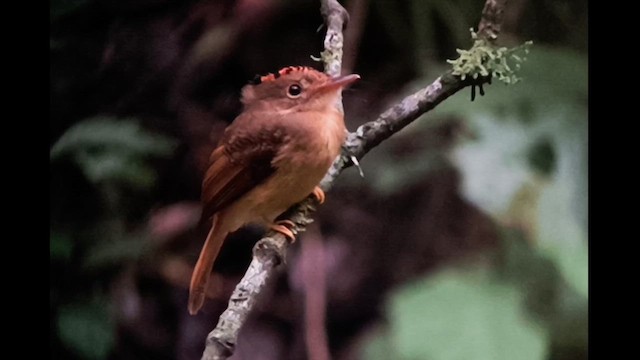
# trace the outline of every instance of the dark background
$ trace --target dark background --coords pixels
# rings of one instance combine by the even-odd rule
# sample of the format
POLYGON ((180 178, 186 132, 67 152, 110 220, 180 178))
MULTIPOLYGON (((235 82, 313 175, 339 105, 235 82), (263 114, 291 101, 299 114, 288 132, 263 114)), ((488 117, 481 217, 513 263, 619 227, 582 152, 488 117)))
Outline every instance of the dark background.
MULTIPOLYGON (((332 359, 586 359, 587 355, 587 9, 587 2, 570 0, 510 0, 499 44, 512 47, 531 39, 535 42, 519 72, 519 84, 485 86, 487 95, 470 103, 470 89, 460 92, 368 154, 362 161, 364 179, 353 169, 346 170, 315 217, 315 225, 290 248, 286 266, 243 331, 234 359, 306 359, 322 351, 325 342, 316 330, 325 330, 332 359), (326 308, 326 321, 313 321, 326 308)), ((53 0, 50 4, 50 349, 55 359, 196 359, 201 355, 206 335, 215 326, 232 290, 244 272, 262 230, 251 226, 230 236, 221 253, 203 312, 193 318, 186 311, 188 281, 207 229, 198 227, 200 183, 209 155, 225 126, 240 112, 239 91, 253 76, 291 65, 322 66, 310 58, 322 52, 324 30, 317 0, 283 1, 53 0)), ((345 48, 344 71, 361 74, 362 80, 343 94, 348 129, 374 118, 401 97, 427 85, 447 68, 447 61, 471 45, 469 29, 478 25, 483 0, 351 0, 342 2, 351 15, 345 48)))

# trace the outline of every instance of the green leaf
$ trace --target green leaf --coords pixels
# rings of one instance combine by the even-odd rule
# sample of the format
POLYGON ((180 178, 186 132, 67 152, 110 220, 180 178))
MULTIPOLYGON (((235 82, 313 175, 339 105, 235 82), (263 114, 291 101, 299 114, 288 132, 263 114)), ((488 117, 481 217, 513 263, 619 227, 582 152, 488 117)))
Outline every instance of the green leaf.
POLYGON ((54 145, 51 150, 50 156, 52 160, 63 156, 81 151, 91 153, 106 151, 118 151, 124 154, 131 154, 143 156, 169 156, 175 147, 174 142, 163 136, 150 133, 141 127, 135 119, 128 118, 122 119, 106 116, 97 116, 79 122, 66 131, 54 145))
POLYGON ((108 302, 97 300, 89 303, 78 303, 65 306, 60 309, 58 317, 58 332, 62 341, 81 356, 85 358, 99 360, 107 358, 114 344, 114 326, 109 317, 108 310, 108 302))
POLYGON ((127 261, 134 261, 138 259, 149 250, 149 241, 141 237, 126 236, 124 238, 98 242, 88 253, 87 257, 83 261, 84 268, 88 270, 92 270, 119 265, 127 261))
POLYGON ((573 289, 586 298, 588 295, 588 250, 587 245, 581 242, 576 244, 569 244, 565 242, 555 242, 548 246, 543 247, 543 253, 549 256, 556 264, 563 276, 563 278, 573 289))
MULTIPOLYGON (((528 360, 547 359, 547 337, 545 331, 528 319, 522 306, 521 293, 514 287, 501 282, 482 271, 469 272, 455 271, 448 271, 405 287, 394 294, 389 304, 389 328, 387 333, 390 343, 389 347, 395 351, 393 359, 419 359, 440 360, 463 359, 486 360, 528 360)), ((379 338, 372 346, 380 346, 379 338)))
POLYGON ((366 346, 362 349, 363 355, 361 358, 365 360, 380 360, 397 359, 398 357, 394 348, 387 330, 381 329, 376 329, 372 336, 368 341, 366 346))
POLYGON ((88 179, 95 184, 105 184, 110 183, 128 186, 135 189, 147 189, 156 182, 156 173, 149 161, 153 158, 165 158, 171 155, 176 144, 167 137, 151 133, 144 129, 133 119, 118 119, 110 117, 95 117, 83 121, 73 126, 61 136, 51 149, 50 158, 53 161, 68 157, 78 165, 88 179))
POLYGON ((156 180, 156 174, 154 170, 145 163, 134 158, 111 152, 107 152, 96 154, 90 154, 83 152, 79 152, 75 158, 76 162, 84 171, 85 176, 94 184, 114 183, 125 184, 138 189, 144 189, 153 185, 156 180))

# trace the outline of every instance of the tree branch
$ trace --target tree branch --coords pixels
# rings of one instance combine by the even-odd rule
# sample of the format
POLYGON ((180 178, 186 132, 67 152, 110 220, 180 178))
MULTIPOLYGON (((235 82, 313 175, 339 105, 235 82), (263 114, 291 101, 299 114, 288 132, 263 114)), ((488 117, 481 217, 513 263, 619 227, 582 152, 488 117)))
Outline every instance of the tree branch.
POLYGON ((276 273, 275 269, 284 259, 288 242, 284 237, 264 237, 253 248, 253 258, 244 276, 236 287, 231 296, 227 308, 220 317, 216 328, 208 334, 202 359, 213 360, 226 359, 233 354, 240 329, 245 322, 263 290, 269 282, 270 278, 276 273))
MULTIPOLYGON (((432 84, 406 97, 401 101, 384 112, 375 120, 362 125, 354 132, 349 134, 343 148, 343 152, 335 161, 319 185, 324 191, 328 191, 343 170, 353 165, 353 159, 361 159, 370 150, 458 91, 470 85, 478 86, 491 80, 487 77, 472 80, 468 78, 463 81, 449 71, 436 79, 432 84)), ((281 233, 268 232, 267 236, 257 242, 253 249, 253 258, 245 275, 236 287, 229 301, 228 307, 222 314, 215 329, 208 334, 202 360, 227 359, 234 351, 239 332, 269 281, 276 273, 280 264, 285 262, 288 242, 281 233)), ((327 24, 327 32, 324 43, 325 49, 322 53, 326 73, 334 76, 341 75, 343 36, 343 30, 348 20, 348 12, 335 0, 321 0, 321 12, 327 24)), ((483 10, 478 32, 479 36, 493 42, 499 33, 506 0, 487 0, 483 10)), ((295 206, 288 212, 290 220, 295 224, 292 230, 295 234, 304 231, 307 225, 313 221, 310 217, 315 211, 316 200, 310 197, 295 206)))
POLYGON ((322 59, 325 65, 325 73, 334 77, 341 75, 344 39, 343 31, 349 20, 349 16, 346 10, 339 4, 337 0, 321 0, 321 13, 325 21, 327 28, 327 32, 325 36, 324 45, 325 50, 322 53, 322 59))
POLYGON ((483 38, 493 43, 498 37, 503 20, 504 11, 507 0, 486 0, 482 13, 478 29, 478 35, 483 38))

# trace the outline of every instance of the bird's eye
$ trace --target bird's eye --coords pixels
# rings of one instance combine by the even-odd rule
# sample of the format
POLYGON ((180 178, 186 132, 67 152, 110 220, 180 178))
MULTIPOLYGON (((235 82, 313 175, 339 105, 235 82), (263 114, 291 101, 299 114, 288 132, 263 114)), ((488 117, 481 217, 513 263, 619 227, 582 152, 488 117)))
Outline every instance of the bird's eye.
POLYGON ((302 92, 302 87, 298 84, 294 84, 288 87, 287 94, 290 98, 296 98, 300 96, 302 92))

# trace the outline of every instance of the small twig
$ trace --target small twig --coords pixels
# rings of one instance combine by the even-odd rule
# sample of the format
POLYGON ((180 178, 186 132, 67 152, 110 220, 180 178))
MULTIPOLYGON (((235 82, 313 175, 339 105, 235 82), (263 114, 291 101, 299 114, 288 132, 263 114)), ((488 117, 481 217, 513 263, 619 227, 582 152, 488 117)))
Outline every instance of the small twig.
POLYGON ((337 0, 321 0, 321 13, 327 25, 327 31, 324 42, 324 46, 325 50, 321 53, 324 64, 325 73, 334 77, 341 75, 344 39, 343 31, 349 20, 349 16, 346 10, 341 6, 337 0))
MULTIPOLYGON (((432 84, 406 97, 401 101, 384 112, 375 120, 364 124, 348 136, 341 155, 337 158, 319 185, 323 190, 328 191, 343 170, 353 165, 351 158, 361 159, 370 150, 458 91, 470 85, 478 86, 491 80, 489 76, 463 80, 449 71, 435 80, 432 84)), ((227 310, 221 315, 217 326, 207 337, 206 346, 202 359, 210 360, 227 358, 233 353, 240 329, 255 305, 260 294, 276 271, 279 264, 284 262, 289 243, 282 234, 270 232, 254 246, 253 259, 245 275, 237 286, 229 302, 227 310)), ((322 54, 326 73, 335 76, 340 75, 341 71, 343 38, 342 32, 348 19, 347 11, 335 0, 322 0, 321 11, 327 23, 327 34, 325 38, 325 50, 322 54)), ((500 28, 505 0, 487 0, 484 7, 478 33, 480 37, 493 41, 497 38, 500 28)), ((295 225, 292 230, 296 234, 305 230, 306 226, 313 221, 310 216, 315 210, 316 199, 310 197, 291 209, 289 218, 295 225)))
POLYGON ((503 19, 504 11, 507 0, 486 0, 482 13, 480 22, 478 28, 478 35, 483 38, 491 42, 495 41, 499 35, 503 19))

